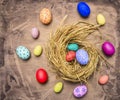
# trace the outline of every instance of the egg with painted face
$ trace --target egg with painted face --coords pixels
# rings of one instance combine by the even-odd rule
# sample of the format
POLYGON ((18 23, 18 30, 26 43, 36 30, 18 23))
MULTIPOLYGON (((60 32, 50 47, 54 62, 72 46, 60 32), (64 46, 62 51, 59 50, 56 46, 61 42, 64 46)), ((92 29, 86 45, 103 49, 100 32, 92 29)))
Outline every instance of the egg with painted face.
POLYGON ((30 54, 31 55, 29 50, 24 46, 19 46, 16 48, 16 52, 17 56, 23 60, 28 60, 30 58, 30 54))
POLYGON ((86 95, 88 90, 86 85, 81 85, 79 86, 78 86, 74 89, 73 94, 76 98, 80 98, 86 95))

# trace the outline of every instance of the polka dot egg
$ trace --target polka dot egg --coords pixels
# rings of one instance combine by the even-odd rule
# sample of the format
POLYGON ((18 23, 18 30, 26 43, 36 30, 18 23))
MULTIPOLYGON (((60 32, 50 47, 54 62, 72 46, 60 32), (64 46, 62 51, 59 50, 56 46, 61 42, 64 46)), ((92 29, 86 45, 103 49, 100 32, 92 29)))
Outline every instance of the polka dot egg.
POLYGON ((30 51, 24 46, 19 46, 16 48, 16 52, 17 56, 23 60, 26 60, 30 58, 30 51))
POLYGON ((76 98, 80 98, 86 95, 88 90, 86 86, 87 85, 82 85, 78 86, 74 89, 73 94, 76 98))

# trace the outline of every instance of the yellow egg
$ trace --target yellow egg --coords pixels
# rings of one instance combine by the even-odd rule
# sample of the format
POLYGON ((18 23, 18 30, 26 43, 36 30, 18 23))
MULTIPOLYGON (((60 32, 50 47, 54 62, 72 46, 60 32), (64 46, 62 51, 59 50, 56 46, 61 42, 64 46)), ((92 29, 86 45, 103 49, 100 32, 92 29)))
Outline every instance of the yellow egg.
POLYGON ((33 52, 35 56, 40 56, 42 52, 42 47, 39 45, 35 47, 33 52))
POLYGON ((100 25, 104 25, 106 21, 105 18, 102 14, 98 14, 97 17, 97 23, 100 25))

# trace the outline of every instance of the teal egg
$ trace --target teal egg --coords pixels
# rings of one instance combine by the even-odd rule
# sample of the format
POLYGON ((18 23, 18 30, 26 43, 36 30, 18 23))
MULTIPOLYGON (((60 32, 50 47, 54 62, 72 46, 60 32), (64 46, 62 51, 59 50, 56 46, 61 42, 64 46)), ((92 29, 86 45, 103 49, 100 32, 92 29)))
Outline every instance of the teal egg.
POLYGON ((68 50, 77 51, 79 48, 78 44, 74 43, 69 43, 71 44, 68 44, 67 48, 68 50))
POLYGON ((16 48, 16 52, 17 56, 23 60, 28 60, 30 57, 30 51, 24 46, 19 46, 16 48))

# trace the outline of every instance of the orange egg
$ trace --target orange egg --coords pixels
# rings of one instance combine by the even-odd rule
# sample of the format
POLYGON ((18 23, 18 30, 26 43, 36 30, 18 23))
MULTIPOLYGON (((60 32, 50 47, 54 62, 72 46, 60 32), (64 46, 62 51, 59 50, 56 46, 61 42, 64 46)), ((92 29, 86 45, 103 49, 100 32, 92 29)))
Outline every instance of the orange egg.
POLYGON ((109 79, 108 75, 104 75, 100 77, 98 81, 99 83, 99 84, 103 85, 107 83, 109 79))
POLYGON ((43 8, 40 12, 40 21, 44 24, 49 24, 52 20, 52 14, 50 10, 46 8, 43 8))

